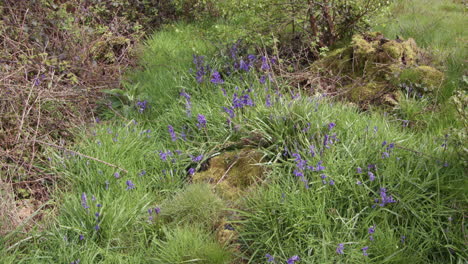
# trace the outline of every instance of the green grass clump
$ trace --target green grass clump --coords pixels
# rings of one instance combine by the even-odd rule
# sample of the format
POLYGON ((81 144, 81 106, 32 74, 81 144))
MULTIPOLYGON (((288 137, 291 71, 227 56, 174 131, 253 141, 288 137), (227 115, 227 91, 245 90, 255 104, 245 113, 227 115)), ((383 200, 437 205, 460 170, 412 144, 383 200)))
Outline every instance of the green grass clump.
POLYGON ((162 202, 161 207, 162 213, 160 214, 175 224, 196 224, 203 225, 207 227, 212 227, 222 214, 223 206, 224 206, 223 201, 212 192, 211 187, 207 184, 191 184, 182 190, 178 191, 174 196, 162 202))
POLYGON ((230 253, 219 244, 215 240, 212 236, 206 233, 206 231, 195 226, 182 226, 166 231, 166 238, 167 239, 155 242, 154 263, 168 264, 185 263, 189 263, 224 264, 231 263, 232 258, 230 253))

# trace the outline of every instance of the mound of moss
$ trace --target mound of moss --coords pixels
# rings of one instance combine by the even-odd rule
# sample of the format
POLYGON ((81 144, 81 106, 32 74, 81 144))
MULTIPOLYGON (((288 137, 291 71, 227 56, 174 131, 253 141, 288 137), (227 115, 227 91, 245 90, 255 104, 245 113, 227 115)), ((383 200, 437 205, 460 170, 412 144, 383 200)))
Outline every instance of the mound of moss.
POLYGON ((334 50, 326 56, 312 64, 312 71, 319 74, 323 79, 333 79, 339 85, 335 85, 336 92, 343 95, 354 103, 383 103, 393 105, 398 104, 398 90, 402 87, 413 87, 418 93, 435 93, 444 81, 444 74, 436 68, 428 65, 428 56, 416 44, 412 37, 406 40, 399 38, 392 40, 385 38, 380 32, 374 32, 354 35, 350 44, 342 48, 334 50))

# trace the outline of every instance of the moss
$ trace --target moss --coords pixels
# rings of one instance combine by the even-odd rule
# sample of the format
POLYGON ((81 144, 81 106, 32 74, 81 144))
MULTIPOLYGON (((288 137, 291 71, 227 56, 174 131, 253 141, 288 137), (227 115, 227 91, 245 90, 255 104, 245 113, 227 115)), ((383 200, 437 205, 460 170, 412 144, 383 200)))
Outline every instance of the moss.
POLYGON ((444 74, 438 70, 430 66, 420 66, 413 68, 408 68, 402 71, 400 75, 400 82, 402 83, 411 84, 415 87, 421 92, 430 92, 434 91, 440 87, 444 80, 444 74))
POLYGON ((366 82, 358 86, 354 84, 350 87, 347 88, 350 89, 349 95, 349 99, 353 102, 361 102, 374 100, 383 95, 386 89, 387 89, 387 85, 386 83, 374 82, 366 82))
POLYGON ((400 60, 402 57, 404 53, 404 48, 402 44, 395 41, 390 41, 383 44, 382 47, 383 52, 391 58, 395 60, 400 60))
POLYGON ((220 155, 210 159, 208 170, 197 173, 193 176, 193 182, 204 182, 214 184, 216 192, 222 197, 228 199, 234 199, 238 198, 242 195, 243 191, 247 189, 256 182, 263 177, 264 171, 263 167, 256 164, 261 162, 263 155, 258 151, 251 149, 242 149, 237 151, 225 152, 220 155))

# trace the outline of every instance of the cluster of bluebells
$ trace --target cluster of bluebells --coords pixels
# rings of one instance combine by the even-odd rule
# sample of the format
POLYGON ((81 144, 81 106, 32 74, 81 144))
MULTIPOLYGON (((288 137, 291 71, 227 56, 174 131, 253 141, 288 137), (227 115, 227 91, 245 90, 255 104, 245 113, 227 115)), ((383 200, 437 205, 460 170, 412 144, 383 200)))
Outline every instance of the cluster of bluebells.
POLYGON ((383 159, 388 158, 389 158, 392 152, 395 147, 395 144, 393 143, 386 144, 388 143, 385 141, 382 143, 382 147, 386 147, 386 150, 382 153, 382 157, 383 159))
POLYGON ((148 103, 147 100, 143 100, 145 101, 137 101, 136 105, 138 109, 139 113, 143 113, 147 108, 148 107, 148 103))
POLYGON ((148 219, 150 222, 154 220, 154 216, 160 214, 161 209, 158 207, 154 207, 156 208, 151 208, 147 210, 147 211, 149 215, 148 219))
MULTIPOLYGON (((285 263, 290 264, 294 264, 299 261, 300 261, 300 257, 296 255, 295 255, 291 257, 287 260, 287 262, 285 263)), ((274 257, 270 254, 266 254, 265 257, 267 258, 267 262, 270 263, 277 263, 277 262, 274 257)))
POLYGON ((195 64, 196 72, 196 80, 198 83, 202 83, 204 80, 204 76, 208 73, 210 72, 210 67, 206 65, 205 66, 204 56, 201 56, 193 55, 193 63, 195 64))
POLYGON ((168 131, 170 135, 172 141, 177 141, 177 136, 174 129, 172 125, 168 125, 168 131))
POLYGON ((191 117, 191 108, 192 110, 191 96, 183 90, 180 94, 181 97, 185 98, 186 112, 186 113, 188 117, 191 117))
POLYGON ((204 115, 200 114, 198 114, 197 119, 197 126, 199 129, 206 128, 207 123, 206 118, 204 115))
MULTIPOLYGON (((392 203, 396 203, 396 201, 392 196, 392 195, 387 194, 387 189, 385 188, 380 188, 380 198, 376 198, 375 201, 380 207, 384 207, 387 204, 392 203)), ((375 206, 376 205, 372 206, 375 207, 375 206)))
MULTIPOLYGON (((90 208, 88 204, 88 201, 86 193, 83 192, 81 195, 81 204, 82 206, 86 211, 88 213, 90 208)), ((96 224, 94 228, 97 232, 99 230, 100 214, 101 213, 97 212, 95 214, 96 224)), ((102 206, 102 205, 98 203, 96 206, 97 208, 101 208, 102 206)), ((83 240, 84 238, 83 234, 79 236, 80 240, 83 240)), ((93 194, 92 199, 92 201, 96 201, 96 199, 93 194)))
MULTIPOLYGON (((307 161, 301 157, 302 156, 298 153, 294 153, 291 155, 295 158, 294 160, 296 164, 295 169, 292 173, 297 177, 299 177, 304 184, 307 189, 309 188, 308 182, 306 178, 305 177, 306 170, 318 172, 325 170, 325 166, 323 166, 323 162, 322 161, 318 161, 315 167, 307 164, 307 161)), ((333 181, 329 184, 334 185, 333 181)))
POLYGON ((126 182, 127 188, 126 186, 126 190, 131 190, 136 188, 135 185, 131 180, 127 180, 126 182))

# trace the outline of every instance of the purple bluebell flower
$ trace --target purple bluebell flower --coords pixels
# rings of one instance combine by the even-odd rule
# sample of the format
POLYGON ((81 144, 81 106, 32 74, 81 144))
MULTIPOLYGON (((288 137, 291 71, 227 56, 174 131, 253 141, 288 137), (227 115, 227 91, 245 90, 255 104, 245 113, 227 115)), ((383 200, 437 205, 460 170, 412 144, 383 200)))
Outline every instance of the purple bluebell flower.
POLYGON ((192 110, 191 98, 189 94, 184 91, 186 90, 183 90, 180 94, 181 96, 185 98, 186 102, 186 113, 188 117, 191 117, 191 108, 192 110))
POLYGON ((375 175, 371 172, 369 170, 368 174, 369 178, 370 181, 374 181, 375 179, 375 175))
POLYGON ((100 227, 99 225, 95 225, 94 229, 97 231, 101 228, 100 227))
POLYGON ((275 262, 275 260, 273 256, 269 254, 266 254, 265 257, 267 258, 267 262, 275 262))
POLYGON ((319 161, 317 164, 316 169, 316 171, 319 171, 317 172, 325 170, 326 167, 322 166, 323 162, 324 161, 319 161))
POLYGON ((336 124, 332 122, 328 124, 328 129, 331 130, 336 126, 336 124))
POLYGON ((205 116, 201 114, 198 114, 197 118, 198 124, 197 122, 197 126, 199 129, 204 128, 206 127, 207 123, 205 116))
POLYGON ((141 170, 143 171, 139 172, 140 173, 137 175, 142 176, 146 175, 146 171, 145 170, 141 170))
POLYGON ((390 156, 391 155, 387 152, 383 152, 382 155, 382 159, 389 158, 390 156))
POLYGON ((168 126, 168 131, 170 135, 172 141, 176 141, 177 139, 176 133, 175 132, 173 126, 169 125, 168 126))
POLYGON ((195 168, 190 168, 188 171, 189 175, 194 175, 195 173, 195 168))
POLYGON ((200 162, 203 158, 204 156, 203 155, 195 156, 190 155, 191 158, 193 162, 200 162))
POLYGON ((374 133, 377 133, 378 131, 378 127, 376 126, 374 126, 374 133))
POLYGON ((256 59, 256 55, 252 54, 249 54, 247 57, 250 63, 251 63, 255 62, 257 58, 256 59))
POLYGON ((375 225, 373 226, 368 228, 368 234, 374 234, 375 232, 375 225))
POLYGON ((227 108, 229 107, 222 107, 224 111, 228 114, 230 118, 234 118, 235 116, 235 114, 233 108, 231 107, 227 108))
POLYGON ((79 264, 80 263, 80 259, 78 259, 76 260, 71 262, 70 264, 79 264))
POLYGON ((203 81, 203 77, 204 77, 206 73, 206 69, 205 65, 204 58, 203 56, 199 56, 193 55, 193 63, 195 64, 196 68, 196 79, 198 83, 202 83, 203 81))
POLYGON ((101 208, 102 206, 102 204, 96 204, 96 207, 101 208))
POLYGON ((383 207, 387 204, 392 203, 396 203, 396 201, 392 196, 387 194, 387 192, 386 188, 380 188, 380 202, 379 206, 383 207))
POLYGON ((264 75, 262 75, 259 80, 259 81, 261 84, 265 84, 266 82, 266 76, 264 75))
POLYGON ((401 236, 401 243, 404 244, 406 240, 406 236, 402 235, 404 236, 401 236))
POLYGON ((95 217, 97 220, 100 216, 100 213, 98 212, 95 213, 95 217))
POLYGON ((127 187, 126 190, 128 190, 135 189, 135 185, 134 184, 131 180, 127 180, 126 183, 127 187))
POLYGON ((340 243, 336 249, 336 253, 341 255, 344 254, 344 244, 340 243))
POLYGON ((266 99, 265 105, 268 107, 271 107, 272 106, 271 99, 271 95, 269 94, 267 94, 266 99))
POLYGON ((137 105, 138 110, 140 114, 144 112, 147 108, 148 107, 148 103, 147 100, 143 100, 145 101, 137 101, 136 105, 137 105))
POLYGON ((210 81, 214 84, 223 84, 224 82, 224 81, 221 77, 220 73, 218 71, 214 71, 212 75, 212 79, 210 81))
POLYGON ((357 173, 360 174, 362 173, 362 169, 359 167, 357 167, 357 173))
POLYGON ((120 178, 120 173, 119 172, 116 172, 115 171, 114 176, 116 179, 120 178))
POLYGON ((247 63, 242 59, 240 61, 239 67, 240 69, 246 71, 247 73, 250 69, 250 65, 247 63))
POLYGON ((304 177, 304 176, 303 172, 302 172, 298 170, 294 170, 293 174, 297 177, 304 177))
POLYGON ((362 185, 362 182, 358 180, 356 183, 358 185, 362 185))
POLYGON ((87 203, 87 198, 86 193, 83 192, 81 196, 81 204, 84 209, 88 209, 89 207, 87 203))
POLYGON ((270 67, 268 63, 268 59, 264 56, 261 57, 262 62, 261 69, 263 71, 267 71, 271 68, 270 67))
POLYGON ((382 146, 383 148, 386 144, 387 146, 387 141, 383 141, 382 146))
POLYGON ((310 145, 309 148, 309 152, 313 158, 314 156, 315 158, 316 153, 315 150, 315 146, 314 145, 310 145))
POLYGON ((84 235, 80 234, 79 237, 80 242, 81 241, 85 239, 84 235))
POLYGON ((364 256, 368 256, 368 255, 367 251, 369 247, 367 246, 366 246, 361 249, 363 253, 364 256))
POLYGON ((161 210, 159 207, 156 207, 153 209, 156 214, 160 214, 161 210))
POLYGON ((334 180, 330 180, 329 183, 331 186, 335 185, 335 184, 334 180))
POLYGON ((300 258, 296 255, 293 256, 287 260, 287 264, 293 264, 297 261, 300 261, 300 258))

